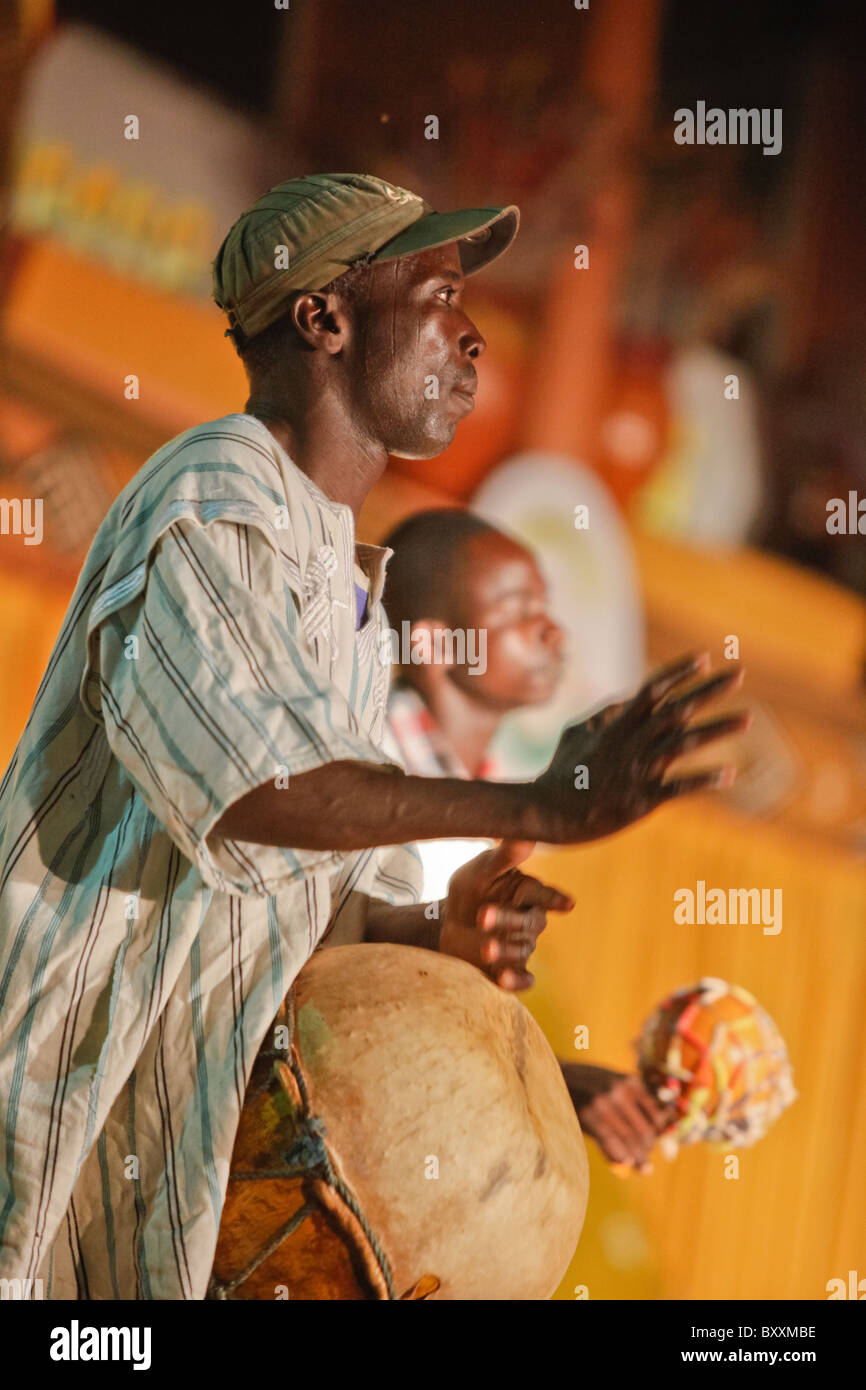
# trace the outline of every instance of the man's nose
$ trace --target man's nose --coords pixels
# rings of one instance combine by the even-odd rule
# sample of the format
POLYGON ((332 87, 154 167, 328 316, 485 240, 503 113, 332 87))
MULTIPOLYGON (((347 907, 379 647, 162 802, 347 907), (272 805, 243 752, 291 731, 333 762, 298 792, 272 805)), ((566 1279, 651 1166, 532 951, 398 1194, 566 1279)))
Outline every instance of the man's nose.
POLYGON ((557 652, 561 650, 565 639, 565 630, 553 619, 545 614, 545 625, 543 633, 543 639, 548 646, 553 650, 557 652))
POLYGON ((474 360, 481 356, 486 349, 486 341, 472 321, 467 319, 466 327, 461 335, 460 342, 461 354, 474 360))

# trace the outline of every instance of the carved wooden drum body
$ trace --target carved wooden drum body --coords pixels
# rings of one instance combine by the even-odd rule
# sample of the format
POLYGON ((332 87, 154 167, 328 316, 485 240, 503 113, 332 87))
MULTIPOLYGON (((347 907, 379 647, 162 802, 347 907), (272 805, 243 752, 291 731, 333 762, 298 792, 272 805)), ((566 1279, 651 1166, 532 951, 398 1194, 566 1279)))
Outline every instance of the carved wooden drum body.
POLYGON ((568 1266, 582 1228, 588 1191, 588 1166, 582 1135, 556 1059, 535 1021, 515 997, 493 986, 478 970, 453 958, 403 946, 365 944, 319 951, 303 969, 254 1067, 237 1134, 209 1297, 241 1299, 543 1299, 551 1296, 568 1266))

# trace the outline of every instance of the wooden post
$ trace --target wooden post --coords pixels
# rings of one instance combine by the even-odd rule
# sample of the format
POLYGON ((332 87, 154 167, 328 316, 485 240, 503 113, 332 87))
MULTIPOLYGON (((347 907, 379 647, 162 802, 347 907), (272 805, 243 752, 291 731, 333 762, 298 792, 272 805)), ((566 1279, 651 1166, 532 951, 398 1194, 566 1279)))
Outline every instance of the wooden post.
POLYGON ((816 60, 807 89, 804 147, 793 192, 798 208, 795 238, 786 269, 785 315, 781 368, 793 373, 807 368, 814 350, 826 345, 840 355, 848 348, 866 346, 862 323, 866 284, 863 249, 863 220, 866 215, 866 197, 860 172, 866 123, 862 93, 863 34, 855 22, 839 24, 831 46, 816 60))
POLYGON ((590 197, 587 224, 575 227, 570 242, 557 249, 548 295, 545 338, 536 347, 537 373, 529 393, 524 442, 528 448, 565 452, 590 461, 594 456, 600 416, 613 368, 615 298, 626 257, 637 195, 637 179, 631 167, 631 145, 650 117, 660 16, 659 0, 605 0, 591 12, 591 28, 580 87, 611 123, 607 158, 599 169, 600 187, 590 197), (585 243, 589 249, 588 269, 575 269, 574 247, 585 243))

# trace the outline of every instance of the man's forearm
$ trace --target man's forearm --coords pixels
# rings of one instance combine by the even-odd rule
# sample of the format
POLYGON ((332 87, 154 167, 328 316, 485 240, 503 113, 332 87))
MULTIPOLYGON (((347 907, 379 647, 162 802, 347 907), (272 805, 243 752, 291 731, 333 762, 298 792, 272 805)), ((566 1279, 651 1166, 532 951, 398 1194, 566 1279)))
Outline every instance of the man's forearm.
POLYGON ((438 950, 441 927, 441 920, 444 903, 395 906, 384 901, 370 898, 368 906, 366 928, 364 940, 368 942, 385 942, 419 947, 434 951, 438 950), (434 905, 437 911, 435 916, 428 916, 428 911, 434 905))
POLYGON ((291 777, 285 789, 266 782, 229 807, 212 832, 214 836, 297 849, 328 850, 354 850, 435 838, 469 838, 544 839, 540 816, 529 793, 531 784, 497 784, 488 782, 406 776, 396 768, 360 762, 340 761, 291 777))
POLYGON ((590 1100, 601 1091, 609 1089, 612 1079, 620 1078, 626 1074, 612 1069, 595 1065, 569 1062, 558 1059, 569 1094, 576 1108, 590 1100))

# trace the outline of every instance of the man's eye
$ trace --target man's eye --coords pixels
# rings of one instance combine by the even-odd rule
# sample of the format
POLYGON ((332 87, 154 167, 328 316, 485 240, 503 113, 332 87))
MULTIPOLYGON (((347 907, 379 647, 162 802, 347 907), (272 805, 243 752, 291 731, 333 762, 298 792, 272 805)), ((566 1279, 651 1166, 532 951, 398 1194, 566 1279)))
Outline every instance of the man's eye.
POLYGON ((437 291, 438 296, 447 295, 448 297, 445 302, 449 303, 456 292, 455 288, 452 286, 446 286, 437 291))

